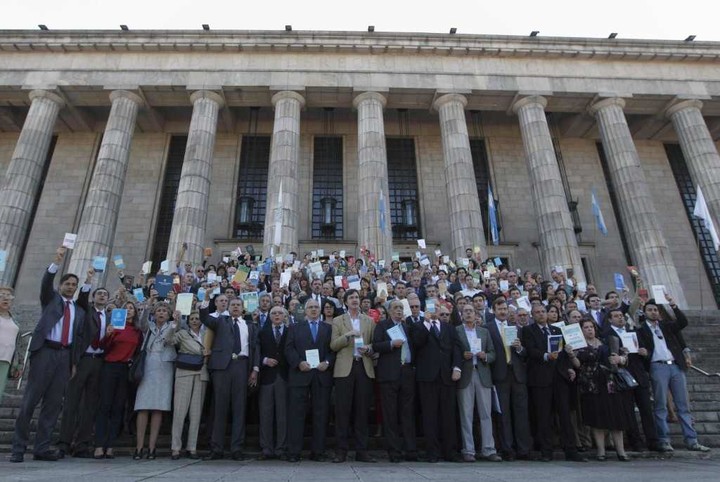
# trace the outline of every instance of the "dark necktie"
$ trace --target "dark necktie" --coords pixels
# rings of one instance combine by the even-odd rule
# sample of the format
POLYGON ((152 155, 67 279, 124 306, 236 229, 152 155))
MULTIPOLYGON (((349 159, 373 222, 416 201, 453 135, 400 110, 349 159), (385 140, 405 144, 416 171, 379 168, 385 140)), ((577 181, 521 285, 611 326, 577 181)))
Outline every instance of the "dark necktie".
POLYGON ((281 337, 281 329, 280 325, 276 325, 278 326, 275 326, 275 340, 276 344, 279 344, 281 337))
POLYGON ((97 331, 96 335, 92 342, 92 348, 96 350, 99 349, 100 339, 101 339, 102 319, 102 312, 96 312, 95 323, 96 323, 97 331))
POLYGON ((550 333, 549 328, 546 326, 545 325, 542 329, 543 332, 546 338, 547 337, 551 334, 550 333))
POLYGON ((65 301, 65 305, 64 309, 62 330, 61 335, 61 342, 62 346, 67 346, 69 343, 69 335, 71 319, 71 314, 70 307, 71 301, 65 301))
POLYGON ((266 316, 268 316, 264 313, 261 313, 260 318, 260 324, 261 328, 265 326, 264 325, 266 321, 266 316))
POLYGON ((310 323, 311 331, 313 339, 313 342, 316 342, 317 336, 317 329, 318 329, 316 321, 311 321, 310 323))
POLYGON ((440 336, 440 332, 439 328, 437 324, 437 321, 433 321, 432 324, 432 330, 435 335, 435 336, 439 337, 440 336))
POLYGON ((242 347, 238 319, 233 318, 233 328, 234 340, 233 353, 237 354, 242 351, 242 347))

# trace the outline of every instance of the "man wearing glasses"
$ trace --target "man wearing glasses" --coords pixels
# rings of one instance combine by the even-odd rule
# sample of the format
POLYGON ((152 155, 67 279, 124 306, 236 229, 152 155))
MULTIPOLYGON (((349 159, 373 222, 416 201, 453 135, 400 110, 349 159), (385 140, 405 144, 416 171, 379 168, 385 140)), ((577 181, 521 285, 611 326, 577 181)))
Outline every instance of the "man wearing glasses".
POLYGON ((688 367, 682 352, 682 345, 677 337, 688 324, 688 320, 676 304, 672 296, 666 294, 666 299, 673 314, 672 319, 664 319, 661 315, 657 302, 653 299, 646 302, 643 309, 646 319, 645 323, 641 325, 638 331, 641 346, 647 347, 645 363, 649 370, 653 386, 655 423, 657 428, 660 452, 672 452, 674 448, 670 445, 667 421, 667 393, 671 392, 675 403, 687 450, 706 452, 711 450, 698 442, 689 407, 685 373, 688 367))

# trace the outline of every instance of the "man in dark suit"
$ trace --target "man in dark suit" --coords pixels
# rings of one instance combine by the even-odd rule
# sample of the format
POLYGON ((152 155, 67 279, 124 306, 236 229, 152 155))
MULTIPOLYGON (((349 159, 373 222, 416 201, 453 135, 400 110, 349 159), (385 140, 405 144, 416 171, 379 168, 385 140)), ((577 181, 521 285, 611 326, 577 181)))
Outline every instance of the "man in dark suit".
POLYGON ((264 327, 258 331, 258 347, 261 364, 259 376, 259 405, 260 427, 259 431, 261 451, 260 460, 277 457, 285 460, 287 449, 287 416, 288 394, 287 384, 288 370, 284 352, 287 330, 286 324, 288 316, 287 311, 278 305, 270 310, 269 319, 272 323, 266 323, 264 327))
POLYGON ((248 323, 242 318, 243 304, 242 299, 236 298, 229 302, 229 316, 211 317, 208 312, 208 301, 202 302, 200 310, 200 317, 203 324, 216 333, 207 367, 211 374, 213 386, 213 395, 215 400, 213 429, 211 443, 211 454, 205 459, 212 460, 221 459, 223 455, 224 438, 228 411, 232 408, 231 447, 231 456, 233 460, 244 460, 243 447, 245 436, 245 419, 247 404, 248 385, 256 386, 259 369, 259 353, 256 346, 257 332, 257 324, 248 323))
POLYGON ((521 333, 519 326, 517 337, 510 346, 506 346, 505 328, 508 324, 509 312, 507 302, 501 298, 497 298, 493 303, 494 316, 490 315, 485 326, 489 331, 496 350, 495 362, 491 365, 493 382, 496 389, 501 409, 500 444, 504 459, 510 461, 516 458, 521 459, 529 459, 532 445, 528 415, 527 366, 527 350, 524 349, 520 340, 521 333))
POLYGON ((643 309, 646 320, 638 329, 639 343, 647 348, 645 363, 652 380, 655 406, 654 411, 659 444, 663 451, 673 452, 670 442, 667 422, 667 393, 671 392, 675 403, 686 447, 693 451, 708 452, 709 448, 699 444, 689 407, 685 373, 688 367, 682 352, 683 348, 680 340, 681 332, 688 324, 688 320, 675 303, 671 295, 665 295, 672 313, 668 320, 661 317, 659 307, 654 299, 647 301, 643 309))
POLYGON ((412 314, 406 318, 405 321, 407 324, 412 325, 416 323, 421 323, 425 321, 425 317, 421 315, 420 311, 421 307, 421 303, 419 297, 413 294, 411 294, 407 297, 410 308, 412 314))
POLYGON ((289 408, 288 437, 288 462, 299 462, 302 449, 306 411, 309 397, 312 405, 312 424, 311 461, 325 461, 325 443, 330 403, 330 395, 333 383, 333 374, 331 369, 335 360, 335 352, 330 349, 332 330, 330 324, 320 321, 320 304, 311 298, 305 304, 305 320, 289 326, 285 346, 285 356, 288 366, 289 408), (312 367, 307 360, 308 350, 317 350, 318 367, 312 367))
POLYGON ((41 285, 40 301, 42 309, 41 317, 33 333, 29 348, 30 356, 29 375, 16 421, 12 444, 11 462, 23 462, 29 439, 30 422, 37 404, 42 400, 42 404, 38 420, 34 452, 34 460, 57 461, 60 454, 50 449, 50 437, 61 412, 64 392, 69 379, 74 374, 81 355, 86 347, 84 340, 85 320, 86 312, 72 300, 78 285, 78 277, 73 274, 66 274, 61 277, 57 292, 53 287, 53 281, 65 256, 66 248, 62 247, 56 251, 55 258, 44 274, 41 285))
POLYGON ((305 305, 306 301, 310 299, 317 301, 321 308, 325 298, 322 294, 322 289, 323 285, 321 280, 317 278, 312 280, 310 287, 312 292, 308 294, 299 298, 301 304, 305 305))
MULTIPOLYGON (((632 391, 635 403, 638 408, 648 449, 659 450, 658 438, 653 416, 653 409, 650 391, 650 379, 644 365, 644 357, 647 357, 647 349, 638 342, 637 353, 630 353, 628 348, 623 342, 622 337, 627 333, 631 332, 626 325, 626 318, 621 308, 615 308, 608 311, 609 327, 606 331, 606 344, 613 346, 611 338, 616 339, 617 346, 625 349, 628 359, 627 369, 639 384, 632 391)), ((636 419, 632 417, 630 421, 630 428, 627 436, 634 451, 642 451, 642 441, 636 419)))
POLYGON ((95 271, 90 267, 86 279, 77 299, 77 304, 88 314, 85 326, 84 344, 87 345, 81 355, 75 375, 70 379, 65 396, 58 448, 61 454, 69 453, 72 447, 74 457, 89 458, 93 456, 92 447, 92 439, 95 420, 100 398, 99 385, 104 353, 99 341, 104 337, 109 319, 106 315, 105 309, 109 298, 109 292, 103 287, 97 288, 93 293, 93 305, 89 307, 89 295, 95 271))
POLYGON ((415 381, 414 354, 410 333, 413 325, 403 322, 403 304, 399 301, 395 300, 390 303, 389 310, 390 318, 380 322, 375 327, 373 339, 373 351, 379 354, 375 371, 376 379, 379 383, 384 427, 390 462, 395 463, 400 462, 402 451, 407 461, 417 461, 417 451, 415 429, 415 381), (405 340, 391 337, 387 331, 396 328, 405 335, 405 340))
POLYGON ((456 342, 456 332, 454 327, 446 322, 439 322, 436 316, 450 311, 443 304, 436 309, 436 314, 431 315, 423 322, 412 326, 411 338, 415 351, 416 378, 418 387, 426 445, 427 462, 437 463, 440 456, 449 461, 458 461, 462 459, 457 452, 456 408, 456 390, 455 383, 461 376, 460 366, 461 362, 460 355, 456 342))
POLYGON ((548 336, 553 335, 561 335, 560 329, 547 324, 547 312, 544 305, 537 304, 532 307, 532 316, 535 323, 522 329, 522 344, 528 352, 528 362, 527 375, 537 426, 537 432, 536 436, 540 446, 542 461, 551 461, 553 452, 552 439, 552 428, 553 412, 559 416, 562 443, 567 461, 587 462, 587 459, 578 454, 575 442, 575 435, 568 410, 561 410, 558 405, 562 405, 561 394, 565 393, 561 378, 556 367, 559 351, 548 352, 548 336))
POLYGON ((585 299, 588 308, 588 312, 599 328, 599 332, 604 333, 605 329, 605 324, 606 312, 602 309, 600 296, 596 294, 588 294, 585 299))

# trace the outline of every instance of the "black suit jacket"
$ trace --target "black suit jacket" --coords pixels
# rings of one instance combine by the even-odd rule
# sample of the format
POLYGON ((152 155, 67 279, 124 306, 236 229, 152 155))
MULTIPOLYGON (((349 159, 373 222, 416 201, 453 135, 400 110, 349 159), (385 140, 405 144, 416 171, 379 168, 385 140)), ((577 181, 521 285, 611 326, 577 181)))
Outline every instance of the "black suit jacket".
MULTIPOLYGON (((375 377, 378 382, 394 382, 400 380, 401 374, 401 358, 402 348, 393 348, 391 338, 386 332, 396 325, 390 318, 377 324, 374 331, 372 348, 374 352, 379 353, 379 356, 375 370, 375 377)), ((408 346, 410 350, 411 360, 411 364, 415 365, 415 351, 412 342, 412 338, 411 331, 415 328, 407 323, 403 323, 403 328, 408 339, 408 346)))
POLYGON ((422 324, 412 325, 411 336, 415 351, 416 380, 420 382, 434 382, 440 377, 444 385, 453 385, 452 372, 454 367, 460 368, 462 362, 460 352, 456 342, 457 337, 455 327, 447 323, 439 322, 440 332, 439 337, 432 333, 422 324))
MULTIPOLYGON (((507 360, 502 337, 497 327, 495 319, 493 315, 489 315, 488 320, 483 326, 489 330, 495 348, 495 361, 491 365, 493 382, 496 383, 506 381, 508 374, 512 372, 515 381, 519 383, 527 383, 527 350, 523 349, 519 354, 514 348, 510 348, 511 358, 512 362, 510 366, 511 370, 508 370, 507 360)), ((520 339, 523 331, 519 328, 518 336, 520 339)))
MULTIPOLYGON (((532 324, 525 327, 521 330, 522 336, 522 343, 528 353, 527 372, 527 385, 533 387, 547 387, 552 385, 556 371, 556 361, 549 360, 545 361, 544 357, 547 352, 547 338, 538 324, 532 324)), ((551 335, 561 335, 561 329, 548 324, 551 335)))
POLYGON ((274 327, 269 319, 263 328, 259 330, 257 341, 257 349, 259 353, 260 366, 259 379, 259 384, 263 385, 272 384, 279 375, 283 380, 287 380, 288 374, 288 367, 285 357, 284 350, 288 332, 288 326, 284 327, 279 342, 276 342, 275 338, 274 327), (274 367, 267 366, 262 363, 266 357, 278 360, 278 364, 274 367))
MULTIPOLYGON (((84 332, 83 343, 84 347, 80 347, 83 353, 86 351, 96 337, 101 326, 101 322, 96 309, 89 303, 90 290, 86 291, 82 291, 78 294, 77 303, 86 313, 86 320, 84 332)), ((106 325, 109 324, 110 319, 106 311, 106 325)))
MULTIPOLYGON (((648 373, 645 367, 645 358, 635 353, 630 353, 628 356, 627 370, 631 373, 640 386, 645 387, 650 387, 650 381, 648 373)), ((619 346, 623 347, 622 341, 614 329, 611 327, 606 331, 604 342, 610 346, 609 338, 614 337, 618 339, 619 346)), ((640 349, 641 348, 647 348, 644 343, 639 334, 636 332, 640 349)))
MULTIPOLYGON (((53 328, 63 316, 65 307, 63 297, 55 290, 53 285, 55 274, 46 270, 42 278, 40 298, 42 313, 33 333, 29 348, 31 355, 41 349, 53 328)), ((86 312, 76 301, 74 304, 75 312, 73 327, 72 350, 71 355, 72 363, 76 365, 90 342, 85 343, 85 335, 86 312)))
MULTIPOLYGON (((209 360, 207 366, 208 370, 223 370, 227 368, 232 361, 233 347, 234 343, 233 322, 232 317, 222 315, 216 318, 209 315, 208 307, 199 310, 200 318, 202 323, 215 332, 215 336, 209 360)), ((250 368, 260 366, 259 353, 257 349, 257 339, 258 325, 253 323, 247 323, 248 331, 248 344, 250 368)))
MULTIPOLYGON (((687 365, 682 351, 684 346, 684 340, 680 332, 688 325, 688 320, 679 308, 673 307, 676 320, 661 319, 659 322, 660 327, 667 345, 679 367, 683 370, 687 370, 687 365)), ((652 331, 644 321, 637 331, 640 345, 645 347, 648 351, 648 355, 645 360, 646 369, 649 371, 654 349, 654 340, 652 331)))
POLYGON ((288 379, 289 386, 301 387, 310 385, 316 375, 323 386, 330 387, 333 383, 333 366, 335 361, 336 353, 329 348, 332 335, 332 328, 330 324, 323 322, 319 322, 318 327, 317 340, 313 341, 309 323, 306 319, 288 327, 287 337, 285 345, 285 357, 289 366, 288 379), (315 368, 307 372, 300 371, 299 366, 300 362, 306 361, 305 351, 312 349, 318 349, 320 362, 328 361, 330 365, 324 373, 315 368))

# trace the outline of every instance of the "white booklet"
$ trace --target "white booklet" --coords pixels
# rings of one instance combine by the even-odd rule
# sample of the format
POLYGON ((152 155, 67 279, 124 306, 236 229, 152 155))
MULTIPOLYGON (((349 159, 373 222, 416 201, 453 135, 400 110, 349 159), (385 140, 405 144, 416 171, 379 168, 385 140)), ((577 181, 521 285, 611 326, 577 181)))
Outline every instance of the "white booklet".
POLYGON ((305 357, 307 362, 312 370, 318 367, 320 363, 319 356, 319 350, 317 349, 305 350, 305 357))
POLYGON ((562 332, 565 343, 572 346, 573 350, 584 348, 588 346, 582 331, 580 324, 571 324, 569 325, 565 325, 561 327, 562 332))
POLYGON ((401 328, 400 325, 396 325, 391 328, 387 330, 387 333, 390 337, 392 341, 399 340, 407 341, 405 334, 401 328))
POLYGON ((506 325, 504 329, 505 346, 511 346, 514 341, 518 338, 518 327, 513 325, 506 325))
POLYGON ((628 349, 629 353, 633 353, 637 354, 639 349, 639 344, 636 332, 626 332, 621 334, 620 335, 621 341, 624 348, 628 349))

